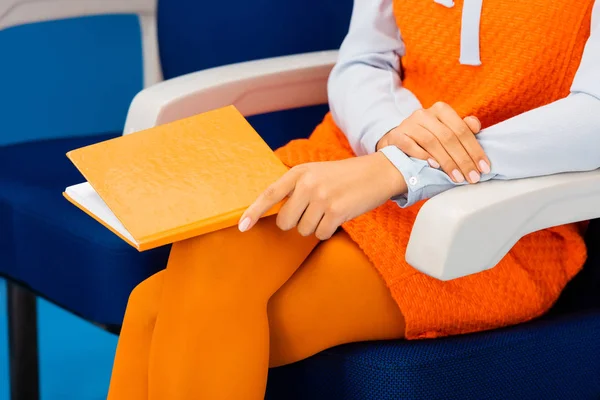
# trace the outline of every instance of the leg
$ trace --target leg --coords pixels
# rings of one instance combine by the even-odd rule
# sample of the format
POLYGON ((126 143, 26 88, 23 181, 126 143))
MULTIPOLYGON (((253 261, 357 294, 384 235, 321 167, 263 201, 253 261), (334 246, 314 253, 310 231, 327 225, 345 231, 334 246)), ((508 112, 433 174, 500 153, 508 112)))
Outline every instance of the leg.
POLYGON ((404 319, 398 307, 380 276, 360 249, 344 232, 339 232, 328 241, 321 244, 298 270, 270 300, 268 310, 270 330, 270 366, 275 367, 301 360, 328 348, 345 343, 372 340, 395 339, 404 337, 404 319))
POLYGON ((174 245, 165 275, 158 316, 152 340, 149 369, 149 398, 154 399, 263 399, 269 360, 269 339, 267 309, 268 300, 289 278, 303 262, 318 242, 313 238, 303 238, 295 231, 283 232, 276 227, 274 218, 266 218, 248 232, 242 234, 235 228, 223 230, 174 245))
MULTIPOLYGON (((365 340, 399 338, 403 336, 404 328, 402 316, 379 275, 362 253, 345 233, 339 233, 330 240, 321 244, 292 277, 272 298, 268 305, 271 334, 271 366, 278 366, 302 359, 324 349, 343 343, 365 340)), ((111 385, 111 393, 119 393, 118 398, 138 399, 146 398, 146 367, 130 363, 147 362, 148 346, 158 308, 159 296, 165 273, 164 271, 141 283, 131 295, 116 358, 111 385)), ((203 363, 203 355, 198 355, 195 364, 203 363)))
POLYGON ((117 347, 110 385, 108 399, 146 400, 148 396, 148 367, 150 346, 158 312, 165 271, 161 271, 139 284, 132 292, 129 299, 123 325, 117 347))
POLYGON ((39 399, 38 350, 37 327, 37 317, 36 296, 28 290, 12 282, 7 282, 8 310, 10 365, 11 400, 34 400, 39 399))

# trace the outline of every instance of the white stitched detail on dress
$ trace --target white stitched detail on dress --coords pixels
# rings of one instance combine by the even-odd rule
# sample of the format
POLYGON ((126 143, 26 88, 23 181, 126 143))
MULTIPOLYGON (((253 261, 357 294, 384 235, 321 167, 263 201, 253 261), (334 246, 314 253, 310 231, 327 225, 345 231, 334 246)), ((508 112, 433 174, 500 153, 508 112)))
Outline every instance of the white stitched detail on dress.
POLYGON ((464 0, 462 13, 461 32, 460 59, 460 64, 467 65, 477 66, 481 65, 480 54, 480 23, 483 0, 464 0))
POLYGON ((452 8, 454 5, 455 4, 453 0, 434 0, 435 3, 439 4, 448 8, 452 8))

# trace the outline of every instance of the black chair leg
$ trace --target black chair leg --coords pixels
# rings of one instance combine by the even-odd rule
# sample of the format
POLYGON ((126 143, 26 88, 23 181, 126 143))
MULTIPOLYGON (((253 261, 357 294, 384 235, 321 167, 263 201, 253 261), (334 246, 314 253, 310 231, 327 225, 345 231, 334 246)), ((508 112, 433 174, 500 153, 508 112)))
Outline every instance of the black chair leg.
POLYGON ((31 292, 15 283, 7 282, 8 310, 10 388, 11 394, 11 400, 39 400, 39 395, 38 340, 37 335, 37 317, 36 296, 31 292))

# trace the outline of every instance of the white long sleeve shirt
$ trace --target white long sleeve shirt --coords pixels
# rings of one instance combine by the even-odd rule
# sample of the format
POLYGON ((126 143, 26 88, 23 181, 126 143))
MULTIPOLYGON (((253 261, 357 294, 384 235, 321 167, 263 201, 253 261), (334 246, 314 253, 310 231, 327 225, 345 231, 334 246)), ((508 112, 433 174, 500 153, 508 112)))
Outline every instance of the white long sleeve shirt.
MULTIPOLYGON (((596 1, 593 8, 591 34, 587 43, 581 64, 574 79, 569 96, 547 105, 527 112, 482 130, 476 138, 491 161, 492 171, 480 177, 482 181, 493 179, 514 179, 566 172, 600 169, 600 1, 596 1)), ((422 107, 418 99, 400 83, 399 59, 406 51, 392 11, 392 0, 355 0, 349 32, 340 49, 338 61, 331 74, 328 82, 329 104, 334 120, 347 136, 357 156, 375 152, 377 142, 389 131, 422 107)), ((396 147, 386 147, 383 152, 402 174, 408 184, 408 193, 395 199, 402 208, 461 184, 453 182, 443 171, 429 167, 427 162, 409 157, 396 147)), ((461 37, 461 63, 477 65, 479 61, 479 42, 469 39, 470 27, 464 26, 461 37)), ((463 13, 475 13, 478 19, 482 6, 472 2, 475 6, 463 9, 463 13)), ((446 0, 423 0, 442 3, 446 0)))

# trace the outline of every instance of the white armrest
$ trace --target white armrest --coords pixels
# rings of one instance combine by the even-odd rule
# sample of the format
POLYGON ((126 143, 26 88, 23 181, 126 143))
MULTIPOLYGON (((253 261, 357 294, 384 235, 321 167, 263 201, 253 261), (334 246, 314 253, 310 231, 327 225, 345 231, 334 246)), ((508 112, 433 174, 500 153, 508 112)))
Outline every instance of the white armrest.
POLYGON ((156 11, 156 0, 2 0, 0 3, 0 30, 9 27, 29 23, 90 15, 124 14, 155 15, 156 11))
POLYGON ((553 226, 600 217, 600 170, 588 172, 580 172, 510 181, 494 181, 455 188, 432 198, 420 210, 411 234, 406 255, 407 262, 417 269, 440 280, 448 280, 483 271, 495 266, 520 238, 529 233, 553 226))
POLYGON ((312 105, 327 103, 326 83, 330 72, 337 59, 337 51, 326 51, 273 58, 218 67, 189 74, 159 83, 140 92, 133 100, 129 110, 124 132, 125 134, 146 129, 213 109, 233 104, 246 116, 312 105))
MULTIPOLYGON (((573 173, 511 181, 495 181, 452 189, 429 200, 420 211, 412 231, 406 254, 407 262, 423 272, 441 280, 449 280, 482 271, 494 267, 520 238, 530 232, 561 224, 600 217, 600 170, 591 172, 573 173)), ((233 104, 246 116, 318 104, 327 103, 326 83, 330 72, 337 59, 337 50, 273 58, 230 65, 197 72, 159 83, 140 92, 134 99, 130 107, 124 133, 136 132, 220 107, 233 104)))

